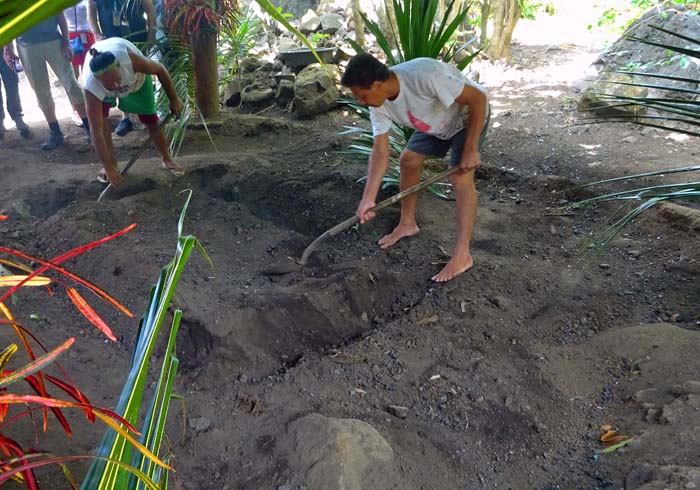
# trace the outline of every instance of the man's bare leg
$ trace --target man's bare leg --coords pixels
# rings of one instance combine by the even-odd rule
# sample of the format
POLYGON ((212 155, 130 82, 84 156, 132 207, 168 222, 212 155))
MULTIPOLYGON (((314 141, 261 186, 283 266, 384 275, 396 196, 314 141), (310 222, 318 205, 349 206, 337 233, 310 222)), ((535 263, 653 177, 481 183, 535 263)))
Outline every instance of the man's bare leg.
POLYGON ((474 178, 474 170, 467 172, 460 172, 449 176, 456 196, 457 240, 452 257, 442 270, 431 279, 436 282, 446 282, 473 267, 473 260, 470 253, 470 242, 476 220, 477 202, 477 196, 474 178))
MULTIPOLYGON (((382 249, 387 249, 403 238, 414 236, 418 234, 420 230, 416 222, 417 193, 401 200, 401 215, 400 222, 391 233, 386 235, 379 240, 378 243, 382 249)), ((405 149, 402 153, 400 159, 400 190, 402 191, 411 187, 419 183, 421 176, 421 168, 427 156, 405 149)))
MULTIPOLYGON (((173 161, 168 147, 168 143, 162 130, 154 136, 154 144, 162 156, 162 165, 165 169, 178 176, 183 175, 185 171, 184 168, 177 164, 173 161)), ((149 124, 145 124, 150 135, 157 131, 158 125, 157 123, 153 123, 149 124)))

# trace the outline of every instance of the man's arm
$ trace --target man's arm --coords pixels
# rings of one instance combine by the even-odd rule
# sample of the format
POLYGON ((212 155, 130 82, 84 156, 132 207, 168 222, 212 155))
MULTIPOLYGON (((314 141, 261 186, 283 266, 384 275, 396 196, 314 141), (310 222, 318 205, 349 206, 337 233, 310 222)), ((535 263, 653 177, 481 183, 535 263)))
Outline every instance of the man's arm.
POLYGON ((465 144, 460 162, 460 166, 463 171, 468 171, 473 170, 480 165, 480 158, 478 145, 481 134, 483 130, 487 113, 487 97, 482 91, 469 85, 465 85, 461 93, 455 100, 457 103, 469 106, 469 113, 468 126, 465 144))
POLYGON ((117 163, 114 157, 113 153, 105 140, 104 131, 105 118, 103 116, 102 101, 91 92, 87 90, 83 90, 85 99, 87 116, 90 127, 90 131, 93 143, 98 156, 105 169, 112 168, 116 169, 117 163))
POLYGON ((73 56, 72 50, 70 45, 69 32, 65 16, 62 11, 56 17, 61 33, 62 40, 61 43, 61 49, 65 58, 69 61, 71 61, 73 56))
POLYGON ((149 74, 157 76, 170 101, 170 109, 178 118, 182 111, 184 106, 178 97, 171 79, 165 67, 160 63, 140 55, 129 53, 133 68, 135 72, 149 74))
POLYGON ((103 35, 98 22, 97 13, 97 6, 95 0, 90 0, 88 3, 88 19, 91 29, 95 36, 97 40, 103 39, 103 35))
POLYGON ((376 197, 379 191, 383 177, 389 165, 389 132, 376 136, 375 135, 371 154, 368 163, 368 177, 365 186, 362 198, 358 206, 356 213, 361 224, 369 220, 375 218, 375 213, 368 210, 376 205, 376 197))

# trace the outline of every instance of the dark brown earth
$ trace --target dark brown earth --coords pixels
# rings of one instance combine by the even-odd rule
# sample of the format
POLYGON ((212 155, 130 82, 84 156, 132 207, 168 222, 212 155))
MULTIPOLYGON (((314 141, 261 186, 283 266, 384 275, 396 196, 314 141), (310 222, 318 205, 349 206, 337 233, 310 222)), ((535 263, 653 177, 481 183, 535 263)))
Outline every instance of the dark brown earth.
MULTIPOLYGON (((185 400, 172 406, 168 442, 176 469, 173 489, 320 489, 344 487, 315 486, 293 460, 290 423, 312 413, 367 422, 387 441, 394 455, 368 488, 427 489, 555 489, 692 488, 700 465, 700 414, 694 385, 671 387, 700 379, 697 345, 700 338, 700 254, 696 236, 652 212, 595 258, 582 258, 579 252, 592 230, 601 230, 612 207, 561 216, 557 209, 571 197, 562 192, 576 183, 651 169, 698 164, 697 142, 668 140, 667 134, 624 126, 575 126, 579 83, 560 80, 549 71, 592 53, 573 46, 515 46, 515 69, 482 68, 482 80, 491 91, 495 117, 478 175, 480 207, 473 245, 474 269, 440 287, 428 281, 445 260, 454 239, 453 204, 425 193, 419 200, 420 235, 383 252, 374 243, 396 223, 398 208, 390 209, 373 222, 326 242, 303 271, 268 278, 259 271, 297 255, 315 236, 355 212, 365 165, 337 152, 349 143, 337 130, 353 120, 341 109, 312 121, 297 121, 284 114, 253 116, 234 114, 212 130, 218 153, 213 152, 204 131, 191 130, 180 157, 189 173, 176 181, 159 169, 153 151, 135 166, 125 189, 103 204, 94 202, 103 187, 92 179, 98 170, 92 150, 79 144, 79 130, 71 129, 69 143, 46 154, 9 132, 3 144, 3 182, 0 206, 11 218, 0 224, 1 244, 48 258, 137 222, 135 231, 67 263, 70 269, 111 292, 139 315, 143 311, 150 287, 175 251, 177 220, 186 188, 193 191, 185 229, 200 239, 216 265, 213 273, 199 256, 192 259, 178 289, 176 304, 184 314, 177 350, 181 365, 175 389, 185 400), (613 454, 600 454, 600 425, 612 424, 635 441, 613 454), (406 419, 388 413, 389 404, 408 408, 406 419), (30 207, 30 216, 21 216, 22 201, 30 207)), ((114 406, 129 362, 137 324, 99 303, 97 307, 120 340, 113 345, 89 325, 61 294, 51 298, 37 290, 21 293, 16 315, 50 347, 76 335, 78 341, 61 363, 95 405, 114 406)), ((68 444, 53 420, 49 435, 32 442, 31 427, 17 428, 14 435, 60 454, 87 454, 99 442, 103 428, 72 418, 77 433, 68 444)), ((140 131, 116 142, 118 155, 125 162, 144 136, 140 131)), ((60 475, 43 472, 42 488, 67 488, 60 475)), ((2 345, 15 340, 6 331, 2 345)))

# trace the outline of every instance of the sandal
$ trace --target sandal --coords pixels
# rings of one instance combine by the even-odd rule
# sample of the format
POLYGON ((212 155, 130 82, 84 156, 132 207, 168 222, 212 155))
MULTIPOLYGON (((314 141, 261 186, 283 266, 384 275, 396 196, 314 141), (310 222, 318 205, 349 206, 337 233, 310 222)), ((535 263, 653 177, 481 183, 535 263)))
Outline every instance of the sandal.
POLYGON ((184 169, 170 168, 163 164, 162 163, 161 168, 167 171, 171 174, 176 177, 180 177, 184 175, 185 174, 185 170, 184 169))
POLYGON ((105 174, 101 173, 100 173, 96 176, 96 180, 101 183, 104 184, 108 184, 110 183, 105 174))

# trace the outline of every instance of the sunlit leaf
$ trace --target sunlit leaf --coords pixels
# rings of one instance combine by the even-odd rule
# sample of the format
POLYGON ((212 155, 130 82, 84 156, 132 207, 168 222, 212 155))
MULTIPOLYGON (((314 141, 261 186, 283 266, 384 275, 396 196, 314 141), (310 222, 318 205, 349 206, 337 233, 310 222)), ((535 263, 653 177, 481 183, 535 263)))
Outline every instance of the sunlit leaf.
POLYGON ((0 377, 0 388, 5 387, 10 384, 22 379, 27 376, 41 369, 54 362, 57 357, 71 347, 75 341, 75 338, 70 338, 58 347, 46 354, 29 363, 20 369, 15 371, 11 374, 0 377))
POLYGON ((31 277, 31 275, 7 275, 5 276, 0 276, 0 287, 20 286, 44 286, 51 283, 51 278, 40 276, 31 277))
POLYGON ((67 288, 67 293, 69 297, 83 315, 111 340, 115 342, 118 340, 114 335, 111 329, 85 300, 74 288, 67 288))

